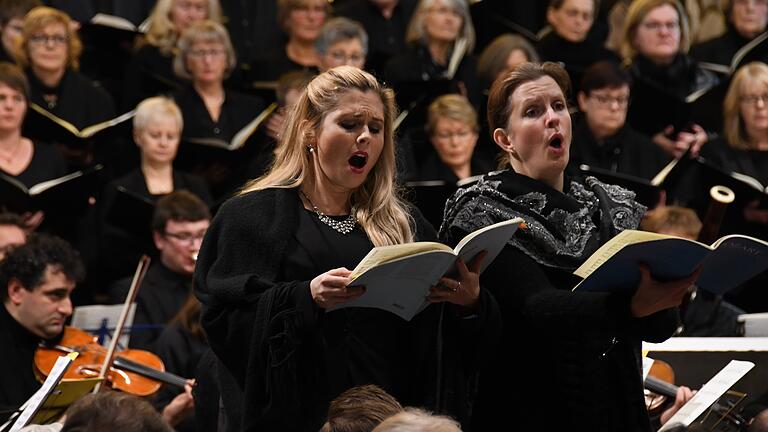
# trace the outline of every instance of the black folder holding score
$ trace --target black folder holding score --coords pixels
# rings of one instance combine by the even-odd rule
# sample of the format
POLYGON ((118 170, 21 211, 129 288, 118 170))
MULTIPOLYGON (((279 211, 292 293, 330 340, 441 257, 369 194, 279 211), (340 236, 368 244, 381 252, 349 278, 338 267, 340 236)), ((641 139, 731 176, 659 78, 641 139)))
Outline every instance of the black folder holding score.
POLYGON ((139 239, 143 242, 149 242, 151 246, 151 223, 155 209, 155 203, 149 199, 130 191, 122 186, 118 186, 116 193, 106 212, 106 221, 110 224, 139 239))
POLYGON ((77 148, 82 147, 86 142, 97 141, 101 142, 118 137, 130 138, 132 125, 130 121, 135 115, 135 109, 108 120, 79 129, 76 126, 34 103, 30 103, 24 125, 24 136, 45 142, 59 143, 77 148))
POLYGON ((71 213, 87 206, 91 197, 95 195, 99 184, 98 173, 103 169, 103 165, 97 165, 88 169, 76 172, 54 179, 39 183, 29 188, 16 179, 4 174, 0 174, 0 207, 8 211, 20 213, 42 210, 51 214, 64 211, 71 213))

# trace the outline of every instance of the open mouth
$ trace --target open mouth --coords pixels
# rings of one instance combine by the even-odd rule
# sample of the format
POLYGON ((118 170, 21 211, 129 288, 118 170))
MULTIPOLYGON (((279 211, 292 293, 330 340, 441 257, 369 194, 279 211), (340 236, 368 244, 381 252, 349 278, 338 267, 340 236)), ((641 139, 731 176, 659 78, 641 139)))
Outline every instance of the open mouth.
POLYGON ((552 137, 551 137, 549 142, 549 146, 556 149, 561 149, 563 146, 563 137, 558 134, 557 134, 552 137))
POLYGON ((367 162, 367 153, 363 152, 359 152, 354 154, 349 158, 348 162, 350 166, 358 170, 364 168, 367 162))

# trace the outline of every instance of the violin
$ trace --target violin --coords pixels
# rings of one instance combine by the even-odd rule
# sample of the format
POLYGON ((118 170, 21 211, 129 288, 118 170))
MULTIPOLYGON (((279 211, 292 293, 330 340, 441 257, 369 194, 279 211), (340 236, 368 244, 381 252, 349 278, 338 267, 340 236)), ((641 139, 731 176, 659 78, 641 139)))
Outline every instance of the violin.
MULTIPOLYGON (((659 409, 668 398, 675 399, 678 388, 674 383, 674 372, 671 366, 666 362, 659 360, 655 360, 644 382, 646 403, 649 412, 659 409)), ((736 431, 745 431, 750 422, 738 413, 734 411, 733 407, 729 407, 716 402, 711 407, 712 412, 722 419, 721 426, 716 430, 725 432, 736 431)))
MULTIPOLYGON (((105 377, 110 386, 114 389, 142 397, 151 395, 158 391, 163 383, 179 387, 183 389, 187 383, 186 379, 165 371, 162 361, 159 357, 149 351, 133 349, 128 349, 117 352, 111 368, 105 377)), ((79 354, 63 378, 72 379, 94 378, 100 376, 102 364, 108 350, 99 344, 96 337, 82 330, 67 326, 64 331, 63 337, 59 343, 52 345, 41 345, 35 352, 34 363, 36 376, 41 382, 49 374, 59 356, 63 353, 77 352, 79 354)))

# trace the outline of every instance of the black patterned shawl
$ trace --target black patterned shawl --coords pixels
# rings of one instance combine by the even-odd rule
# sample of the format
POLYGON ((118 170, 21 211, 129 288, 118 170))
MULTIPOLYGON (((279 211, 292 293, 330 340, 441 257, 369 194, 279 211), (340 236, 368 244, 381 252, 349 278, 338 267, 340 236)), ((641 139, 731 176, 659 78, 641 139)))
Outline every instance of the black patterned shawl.
POLYGON ((573 271, 606 241, 624 229, 636 229, 647 207, 634 201, 635 193, 615 185, 608 185, 592 177, 565 180, 564 192, 560 192, 541 182, 507 169, 487 174, 475 185, 458 191, 447 201, 439 237, 451 244, 460 240, 463 235, 489 225, 519 216, 526 222, 526 227, 518 231, 508 243, 544 266, 573 271))

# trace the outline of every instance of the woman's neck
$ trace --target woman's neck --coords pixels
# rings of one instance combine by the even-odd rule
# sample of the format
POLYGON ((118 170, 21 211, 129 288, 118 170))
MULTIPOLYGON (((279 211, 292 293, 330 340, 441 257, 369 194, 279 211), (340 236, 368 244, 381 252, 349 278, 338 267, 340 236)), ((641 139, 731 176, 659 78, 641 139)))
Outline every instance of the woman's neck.
POLYGON ((143 158, 141 164, 141 169, 145 177, 155 179, 168 179, 172 178, 173 169, 172 164, 168 163, 164 163, 153 161, 143 158))
POLYGON ((340 215, 349 214, 351 210, 351 191, 335 187, 332 185, 325 185, 318 182, 305 182, 299 189, 308 197, 311 202, 307 202, 311 208, 312 204, 321 212, 330 215, 340 215))
POLYGON ((458 179, 461 180, 465 179, 471 176, 472 171, 471 170, 471 166, 470 162, 465 164, 451 167, 451 169, 458 179))
POLYGON ((60 84, 66 69, 64 68, 59 69, 55 70, 45 69, 38 68, 33 65, 31 67, 33 72, 37 78, 39 80, 46 86, 51 88, 56 87, 60 84))
POLYGON ((21 131, 18 129, 8 131, 0 131, 0 152, 8 153, 15 150, 19 147, 22 140, 21 131))
POLYGON ((437 64, 444 66, 448 65, 448 58, 453 44, 451 42, 437 41, 432 41, 428 43, 427 47, 431 57, 437 64))
POLYGON ((313 41, 306 41, 293 38, 287 42, 285 49, 287 57, 291 60, 303 66, 315 66, 320 62, 313 41))
POLYGON ((768 150, 768 133, 765 129, 755 130, 751 130, 747 129, 747 135, 749 139, 750 148, 755 150, 764 151, 768 150))
POLYGON ((224 90, 223 83, 219 81, 201 82, 203 81, 194 81, 193 86, 199 95, 205 99, 223 99, 224 94, 224 90))

